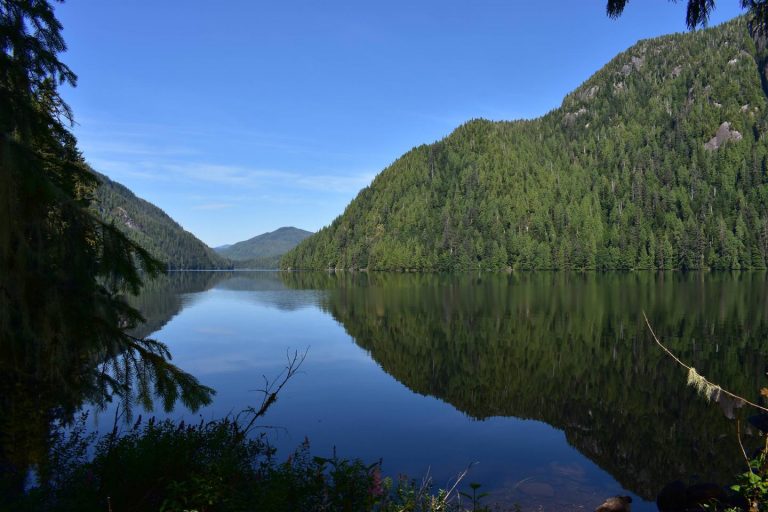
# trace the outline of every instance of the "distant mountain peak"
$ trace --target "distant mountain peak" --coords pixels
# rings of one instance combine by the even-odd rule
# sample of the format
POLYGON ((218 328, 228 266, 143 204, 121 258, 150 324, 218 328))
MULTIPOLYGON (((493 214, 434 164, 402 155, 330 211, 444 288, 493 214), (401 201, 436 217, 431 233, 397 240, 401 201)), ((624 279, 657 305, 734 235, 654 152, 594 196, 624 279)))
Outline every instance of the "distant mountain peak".
POLYGON ((217 252, 235 262, 237 266, 256 268, 277 268, 281 256, 293 248, 314 233, 291 226, 284 226, 269 232, 255 236, 247 240, 225 246, 214 248, 217 252))

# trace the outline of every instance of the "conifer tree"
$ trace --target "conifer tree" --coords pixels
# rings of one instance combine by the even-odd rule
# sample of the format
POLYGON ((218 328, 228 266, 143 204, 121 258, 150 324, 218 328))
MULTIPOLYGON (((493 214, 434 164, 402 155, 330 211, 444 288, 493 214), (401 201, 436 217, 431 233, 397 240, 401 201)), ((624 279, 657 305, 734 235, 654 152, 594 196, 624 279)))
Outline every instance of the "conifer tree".
MULTIPOLYGON (((711 13, 715 7, 715 0, 687 0, 686 19, 686 24, 690 30, 706 26, 711 13)), ((768 0, 740 0, 741 8, 749 10, 751 18, 751 26, 754 32, 764 33, 766 27, 768 27, 768 0)), ((608 0, 606 9, 609 17, 614 18, 621 16, 629 0, 608 0)), ((679 0, 669 0, 676 3, 679 0)))
POLYGON ((103 405, 116 395, 126 405, 138 403, 149 407, 157 395, 168 409, 179 399, 193 409, 209 401, 213 391, 170 363, 170 353, 161 342, 131 336, 128 332, 142 321, 141 315, 124 301, 124 294, 138 292, 143 278, 160 272, 159 263, 115 228, 97 219, 89 209, 95 178, 87 168, 66 125, 73 119, 69 108, 58 93, 58 85, 76 83, 76 76, 58 57, 66 48, 52 5, 44 0, 0 0, 0 377, 0 494, 12 495, 22 487, 29 464, 45 461, 45 441, 51 421, 66 421, 86 402, 103 405))

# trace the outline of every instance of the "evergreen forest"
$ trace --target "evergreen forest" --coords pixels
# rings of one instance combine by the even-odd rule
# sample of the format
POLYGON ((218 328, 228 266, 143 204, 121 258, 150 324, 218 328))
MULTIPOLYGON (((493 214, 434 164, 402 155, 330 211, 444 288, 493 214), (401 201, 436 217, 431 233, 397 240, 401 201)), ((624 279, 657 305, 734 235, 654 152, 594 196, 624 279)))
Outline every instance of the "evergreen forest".
POLYGON ((220 255, 230 259, 237 268, 259 268, 278 269, 280 257, 312 234, 312 232, 293 227, 281 227, 274 231, 261 234, 244 241, 213 249, 220 255))
POLYGON ((442 271, 476 269, 762 269, 768 257, 768 181, 766 127, 766 53, 750 35, 744 16, 710 29, 643 40, 616 57, 564 99, 560 107, 537 119, 499 122, 478 119, 465 123, 441 141, 414 148, 385 169, 348 206, 342 215, 281 259, 284 269, 346 269, 442 271))
POLYGON ((32 467, 38 482, 49 483, 46 467, 53 457, 52 426, 69 424, 85 403, 99 408, 114 400, 127 408, 138 403, 150 409, 156 399, 169 411, 178 400, 194 410, 211 401, 214 391, 170 362, 171 356, 166 346, 157 340, 132 336, 127 331, 140 325, 144 317, 126 302, 125 296, 139 293, 143 280, 160 274, 163 266, 152 254, 90 209, 99 180, 87 167, 69 128, 74 116, 58 91, 59 84, 76 85, 77 75, 57 58, 67 48, 52 5, 44 1, 0 0, 0 376, 0 508, 23 510, 13 504, 27 492, 32 467))
POLYGON ((185 230, 162 210, 156 206, 135 196, 129 189, 99 173, 95 173, 98 180, 98 186, 95 190, 92 207, 104 221, 117 227, 126 237, 144 248, 155 258, 164 263, 169 270, 190 270, 232 268, 231 262, 220 256, 191 233, 185 230))

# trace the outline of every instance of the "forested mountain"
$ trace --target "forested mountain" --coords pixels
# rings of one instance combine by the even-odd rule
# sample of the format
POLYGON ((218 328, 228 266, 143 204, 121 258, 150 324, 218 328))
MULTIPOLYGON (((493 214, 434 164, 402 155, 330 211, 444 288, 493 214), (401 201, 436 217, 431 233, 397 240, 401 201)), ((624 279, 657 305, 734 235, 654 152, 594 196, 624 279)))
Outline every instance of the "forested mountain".
POLYGON ((149 251, 155 257, 166 264, 169 269, 206 269, 231 268, 231 263, 217 254, 193 235, 185 230, 163 211, 154 205, 134 195, 128 188, 96 172, 100 184, 95 193, 93 207, 103 219, 114 224, 130 239, 149 251))
POLYGON ((243 268, 277 268, 282 255, 294 248, 302 241, 314 233, 293 227, 282 227, 274 231, 262 234, 247 240, 230 245, 222 246, 215 249, 218 253, 232 260, 236 266, 243 268))
POLYGON ((757 48, 748 31, 743 17, 711 29, 641 41, 618 56, 563 100, 561 107, 537 119, 506 122, 470 121, 439 142, 417 147, 394 162, 361 191, 341 216, 281 259, 283 268, 347 268, 440 270, 463 269, 628 269, 765 268, 768 251, 768 175, 766 167, 766 138, 765 51, 757 48))

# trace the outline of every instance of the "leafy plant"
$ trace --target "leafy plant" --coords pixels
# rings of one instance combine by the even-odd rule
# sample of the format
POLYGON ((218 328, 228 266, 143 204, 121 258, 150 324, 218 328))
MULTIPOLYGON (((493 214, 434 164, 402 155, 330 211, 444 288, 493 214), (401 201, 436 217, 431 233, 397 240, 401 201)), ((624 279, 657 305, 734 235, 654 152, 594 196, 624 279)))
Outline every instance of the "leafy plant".
POLYGON ((731 489, 746 499, 750 507, 750 510, 758 510, 760 504, 768 503, 768 437, 766 437, 766 443, 764 447, 755 457, 747 460, 748 470, 741 474, 736 479, 736 484, 731 486, 731 489))
POLYGON ((451 489, 432 490, 432 482, 428 476, 419 481, 402 476, 394 479, 382 476, 382 461, 366 464, 359 460, 311 455, 309 440, 305 440, 285 461, 278 462, 274 451, 261 435, 253 437, 243 435, 244 427, 231 418, 193 424, 172 421, 138 420, 126 433, 113 432, 97 440, 85 433, 83 416, 77 428, 57 434, 57 463, 50 466, 51 475, 46 486, 33 489, 18 510, 64 512, 139 511, 148 510, 166 512, 228 512, 256 510, 283 511, 396 512, 433 512, 488 511, 479 503, 486 493, 478 493, 479 484, 470 484, 471 493, 457 493, 461 477, 451 489), (459 495, 469 497, 471 508, 463 508, 459 495), (89 458, 84 456, 89 450, 94 454, 89 458))
POLYGON ((484 497, 488 496, 488 493, 477 493, 482 484, 472 482, 474 483, 470 483, 471 495, 470 493, 460 492, 460 495, 466 497, 471 501, 472 507, 472 512, 481 512, 488 511, 489 507, 481 506, 480 502, 484 497))

